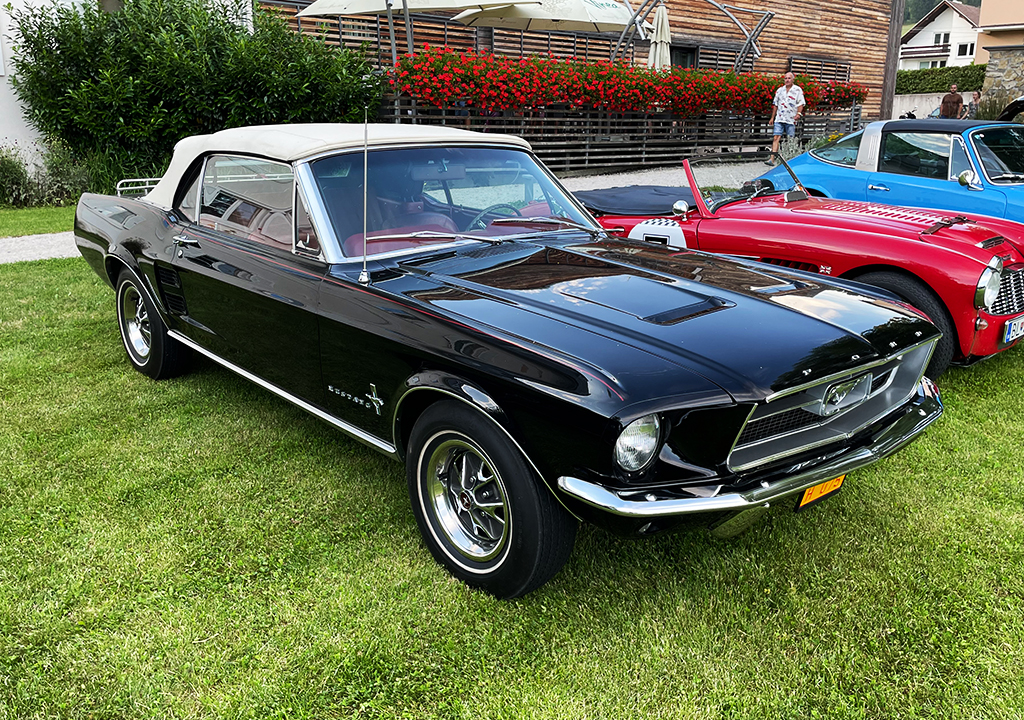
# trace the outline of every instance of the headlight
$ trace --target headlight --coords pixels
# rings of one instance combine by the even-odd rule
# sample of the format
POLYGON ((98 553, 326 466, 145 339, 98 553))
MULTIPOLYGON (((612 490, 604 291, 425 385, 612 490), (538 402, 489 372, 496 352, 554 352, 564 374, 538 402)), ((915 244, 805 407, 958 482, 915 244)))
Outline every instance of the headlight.
POLYGON ((990 309, 997 299, 1000 287, 1003 264, 1000 258, 994 256, 980 277, 976 288, 975 301, 976 307, 990 309))
POLYGON ((657 414, 649 414, 629 424, 620 434, 615 444, 615 459, 619 466, 628 472, 634 472, 642 469, 652 460, 660 445, 660 422, 657 414))

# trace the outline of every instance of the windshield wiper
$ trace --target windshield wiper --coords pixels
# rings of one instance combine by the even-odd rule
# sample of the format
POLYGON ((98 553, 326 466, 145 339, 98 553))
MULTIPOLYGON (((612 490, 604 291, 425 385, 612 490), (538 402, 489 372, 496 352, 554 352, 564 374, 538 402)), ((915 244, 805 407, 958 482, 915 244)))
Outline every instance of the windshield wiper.
POLYGON ((604 228, 600 229, 587 226, 570 219, 552 216, 544 217, 533 217, 518 216, 514 217, 497 218, 490 222, 493 224, 522 225, 538 224, 545 225, 558 225, 583 231, 594 236, 605 233, 604 228))
POLYGON ((504 239, 485 236, 468 235, 461 233, 449 233, 426 230, 407 233, 397 233, 385 235, 373 235, 366 238, 367 241, 384 240, 410 239, 418 239, 422 238, 435 239, 462 240, 478 240, 488 242, 494 244, 499 244, 505 241, 504 239))
POLYGON ((990 179, 994 180, 992 181, 1005 179, 1018 180, 1024 180, 1024 173, 1018 173, 1009 172, 994 176, 990 179))

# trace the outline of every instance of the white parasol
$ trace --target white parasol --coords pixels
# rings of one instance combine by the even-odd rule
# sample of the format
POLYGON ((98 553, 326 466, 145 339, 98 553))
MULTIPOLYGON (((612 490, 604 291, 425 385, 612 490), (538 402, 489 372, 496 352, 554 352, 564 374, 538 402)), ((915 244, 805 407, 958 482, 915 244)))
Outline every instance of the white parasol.
POLYGON ((647 67, 659 70, 671 67, 671 35, 667 10, 663 3, 656 8, 647 67))
POLYGON ((633 23, 633 13, 624 5, 614 0, 541 0, 535 5, 508 5, 465 11, 452 19, 469 26, 492 27, 539 31, 613 32, 621 30, 633 23))
MULTIPOLYGON (((393 64, 397 62, 392 8, 394 0, 316 0, 311 4, 296 14, 300 17, 330 17, 364 15, 387 15, 388 19, 393 64)), ((498 5, 507 5, 510 0, 402 0, 402 9, 405 20, 408 53, 413 53, 413 44, 412 27, 409 15, 411 9, 418 12, 464 10, 469 9, 477 10, 498 5)))

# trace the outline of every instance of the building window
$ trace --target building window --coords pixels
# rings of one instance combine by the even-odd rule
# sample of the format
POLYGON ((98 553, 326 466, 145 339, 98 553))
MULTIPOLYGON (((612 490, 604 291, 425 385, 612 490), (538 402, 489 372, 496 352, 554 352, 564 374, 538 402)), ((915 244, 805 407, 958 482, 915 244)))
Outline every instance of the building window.
POLYGON ((920 62, 919 63, 919 69, 927 69, 931 67, 931 64, 927 61, 922 61, 920 62))
POLYGON ((941 41, 942 36, 941 33, 936 33, 934 36, 934 44, 936 45, 941 44, 942 40, 941 41))
POLYGON ((947 61, 943 60, 941 61, 940 61, 938 66, 941 67, 946 67, 947 65, 947 61))
POLYGON ((948 44, 950 40, 950 33, 944 33, 942 43, 944 44, 948 44))
POLYGON ((671 64, 673 67, 692 68, 696 67, 696 49, 691 47, 670 46, 670 54, 671 64))
POLYGON ((802 74, 810 76, 820 81, 849 81, 851 73, 851 63, 845 61, 826 58, 815 58, 791 56, 789 60, 788 70, 797 74, 802 74))
POLYGON ((957 53, 958 57, 964 57, 969 56, 972 52, 971 44, 965 43, 960 43, 958 47, 957 53))

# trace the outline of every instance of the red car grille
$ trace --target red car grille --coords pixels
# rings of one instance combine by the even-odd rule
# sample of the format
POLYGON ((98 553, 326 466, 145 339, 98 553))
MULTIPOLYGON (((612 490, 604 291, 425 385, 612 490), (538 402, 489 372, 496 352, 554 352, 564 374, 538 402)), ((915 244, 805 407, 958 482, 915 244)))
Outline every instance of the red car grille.
POLYGON ((1001 280, 999 293, 991 311, 993 315, 1009 315, 1024 312, 1024 270, 1008 271, 1004 270, 1001 280))

